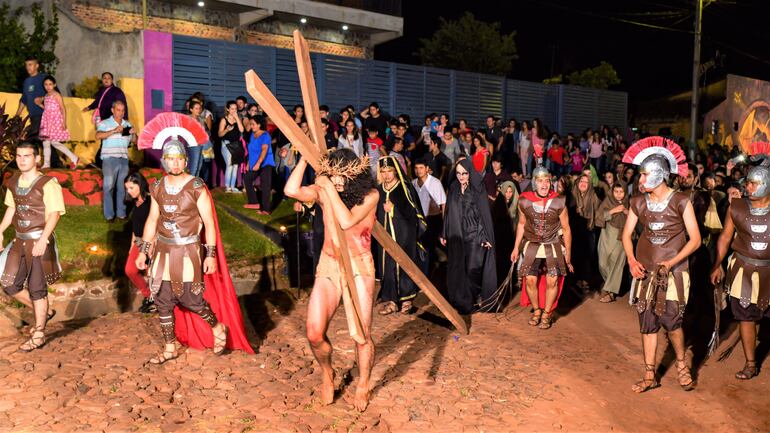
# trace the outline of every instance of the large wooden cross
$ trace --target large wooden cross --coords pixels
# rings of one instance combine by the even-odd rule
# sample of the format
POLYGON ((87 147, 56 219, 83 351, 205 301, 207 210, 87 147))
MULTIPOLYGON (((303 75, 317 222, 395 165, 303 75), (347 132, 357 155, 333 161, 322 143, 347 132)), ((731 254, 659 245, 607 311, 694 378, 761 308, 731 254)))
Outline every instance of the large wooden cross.
MULTIPOLYGON (((314 169, 318 170, 322 153, 320 149, 325 148, 325 138, 323 133, 316 90, 307 42, 299 31, 294 30, 294 48, 305 111, 311 138, 307 137, 253 70, 246 71, 245 76, 247 90, 291 143, 314 169)), ((379 222, 375 222, 372 233, 383 248, 397 263, 458 330, 466 334, 468 330, 466 323, 453 307, 446 301, 435 287, 387 232, 379 222)), ((356 341, 363 344, 366 337, 360 318, 360 306, 345 236, 334 215, 330 214, 331 220, 335 222, 335 230, 332 234, 335 256, 342 265, 346 286, 342 288, 344 305, 351 337, 356 341)), ((331 207, 325 207, 324 212, 332 212, 331 207)))

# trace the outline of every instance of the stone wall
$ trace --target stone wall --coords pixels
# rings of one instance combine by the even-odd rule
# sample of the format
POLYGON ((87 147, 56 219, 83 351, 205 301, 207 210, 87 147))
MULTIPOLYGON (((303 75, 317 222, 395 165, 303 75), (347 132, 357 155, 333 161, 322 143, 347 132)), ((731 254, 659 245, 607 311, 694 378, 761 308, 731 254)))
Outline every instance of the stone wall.
MULTIPOLYGON (((92 281, 80 281, 54 284, 49 287, 49 298, 52 308, 58 310, 53 322, 96 318, 101 315, 131 311, 136 311, 141 304, 143 297, 123 279, 115 280, 105 278, 92 281)), ((231 273, 237 297, 274 290, 285 290, 289 288, 288 281, 284 275, 284 263, 280 256, 265 258, 258 263, 231 263, 231 273)), ((20 326, 22 321, 31 322, 33 318, 30 309, 20 308, 6 297, 0 297, 0 337, 17 335, 13 328, 20 326)))
MULTIPOLYGON (((217 40, 234 41, 285 48, 293 48, 293 38, 286 34, 273 34, 262 31, 238 28, 232 25, 216 25, 208 22, 220 23, 227 20, 223 14, 220 19, 201 22, 191 21, 197 17, 193 14, 167 13, 165 17, 162 10, 157 16, 153 9, 153 16, 148 16, 147 30, 184 35, 217 40), (181 14, 185 18, 178 18, 181 14)), ((99 2, 102 6, 90 2, 70 1, 67 9, 63 3, 61 7, 74 17, 81 25, 107 33, 122 34, 140 31, 143 27, 141 10, 137 11, 118 0, 99 2), (112 3, 117 3, 121 8, 112 8, 112 3)), ((308 40, 309 49, 314 52, 344 56, 362 58, 370 54, 368 50, 362 46, 357 46, 340 43, 314 39, 308 40)), ((318 35, 325 34, 318 31, 318 35)))

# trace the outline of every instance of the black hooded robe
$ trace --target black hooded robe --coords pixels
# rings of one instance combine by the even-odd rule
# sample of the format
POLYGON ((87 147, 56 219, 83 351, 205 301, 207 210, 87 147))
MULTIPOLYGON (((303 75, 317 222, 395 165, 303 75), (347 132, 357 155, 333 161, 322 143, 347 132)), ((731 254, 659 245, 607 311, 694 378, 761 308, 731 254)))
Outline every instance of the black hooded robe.
MULTIPOLYGON (((401 247, 419 268, 421 261, 418 252, 418 242, 420 218, 414 204, 407 198, 404 187, 411 188, 409 183, 396 182, 392 190, 386 191, 383 184, 378 186, 379 200, 376 213, 377 219, 391 236, 401 247), (387 199, 393 204, 392 217, 385 213, 383 208, 387 199)), ((394 261, 390 255, 384 253, 383 248, 377 243, 377 260, 376 264, 381 278, 381 286, 378 298, 382 301, 391 301, 397 304, 414 298, 417 293, 417 286, 400 266, 394 261)), ((417 197, 416 192, 410 191, 411 197, 417 197)))
POLYGON ((447 267, 447 300, 462 314, 468 314, 478 311, 489 311, 494 310, 495 305, 486 305, 488 300, 492 298, 497 288, 497 279, 495 257, 495 233, 486 190, 480 175, 474 169, 470 160, 464 159, 457 163, 470 173, 469 185, 463 194, 459 182, 451 182, 446 201, 443 237, 446 241, 448 262, 447 267), (481 246, 486 241, 494 246, 489 250, 481 246), (482 304, 487 308, 479 309, 482 304))

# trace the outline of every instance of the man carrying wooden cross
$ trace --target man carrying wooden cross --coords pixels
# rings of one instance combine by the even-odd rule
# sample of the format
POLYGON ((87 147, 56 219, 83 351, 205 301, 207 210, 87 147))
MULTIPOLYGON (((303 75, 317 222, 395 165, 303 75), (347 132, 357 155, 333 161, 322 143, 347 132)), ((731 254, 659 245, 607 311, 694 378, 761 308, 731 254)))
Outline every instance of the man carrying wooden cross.
POLYGON ((341 301, 345 283, 344 272, 335 252, 340 246, 335 225, 339 222, 347 242, 355 285, 350 288, 352 296, 357 296, 360 303, 359 315, 364 334, 363 343, 356 341, 357 358, 360 375, 355 394, 353 405, 359 411, 365 410, 368 404, 370 375, 374 361, 375 349, 371 336, 371 321, 374 297, 375 270, 371 249, 371 236, 379 194, 369 171, 368 158, 359 159, 351 149, 340 149, 322 158, 314 186, 301 186, 307 163, 303 157, 292 172, 284 189, 286 195, 306 203, 320 203, 324 218, 324 242, 317 267, 315 282, 309 299, 306 332, 312 351, 322 370, 321 400, 323 404, 331 404, 334 399, 334 374, 331 360, 332 346, 326 334, 330 322, 341 301))

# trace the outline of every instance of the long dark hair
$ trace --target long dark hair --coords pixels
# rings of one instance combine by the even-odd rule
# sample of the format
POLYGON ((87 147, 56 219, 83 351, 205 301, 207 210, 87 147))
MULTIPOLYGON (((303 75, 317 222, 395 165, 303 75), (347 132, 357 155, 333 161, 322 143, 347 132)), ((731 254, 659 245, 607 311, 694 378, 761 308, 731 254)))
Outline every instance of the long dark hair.
MULTIPOLYGON (((353 178, 347 180, 343 191, 339 193, 340 198, 349 209, 357 205, 363 204, 365 196, 376 188, 376 184, 369 170, 360 173, 353 178)), ((331 166, 337 163, 343 163, 343 165, 351 165, 360 163, 359 159, 352 149, 343 148, 330 153, 328 156, 331 166)))
MULTIPOLYGON (((149 184, 145 177, 139 172, 134 172, 125 177, 124 184, 129 182, 138 185, 140 190, 140 197, 145 201, 150 197, 149 184)), ((130 203, 135 202, 135 199, 126 194, 125 201, 126 203, 130 203)))
POLYGON ((43 82, 48 81, 52 82, 53 86, 54 84, 54 89, 57 93, 61 94, 61 93, 57 85, 56 79, 52 76, 51 75, 47 75, 44 79, 43 82))

